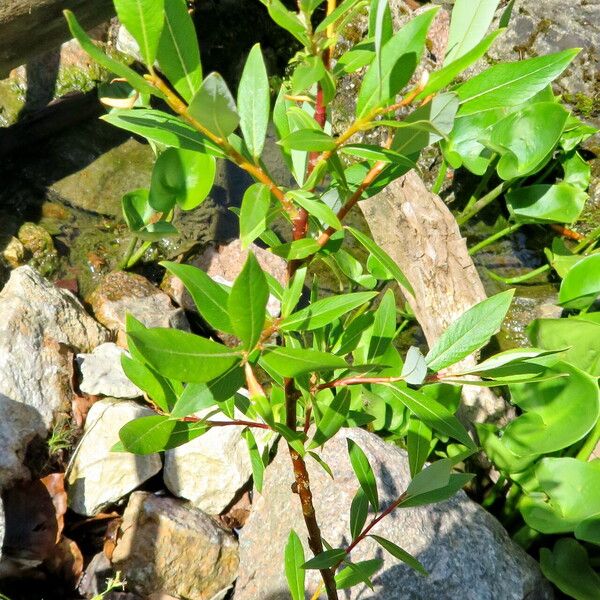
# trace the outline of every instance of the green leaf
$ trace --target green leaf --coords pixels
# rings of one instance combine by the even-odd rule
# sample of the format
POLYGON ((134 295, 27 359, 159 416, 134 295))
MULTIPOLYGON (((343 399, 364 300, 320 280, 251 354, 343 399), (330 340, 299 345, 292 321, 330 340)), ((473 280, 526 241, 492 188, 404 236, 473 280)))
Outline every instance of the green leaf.
POLYGON ((269 188, 265 185, 260 183, 256 183, 247 188, 243 196, 240 214, 240 237, 242 242, 242 246, 245 248, 264 232, 267 227, 267 217, 271 202, 271 196, 269 188))
POLYGON ((121 202, 123 215, 129 229, 140 239, 151 241, 159 240, 169 235, 174 235, 178 233, 177 229, 170 223, 162 220, 156 221, 157 212, 149 205, 149 191, 145 189, 139 189, 128 193, 123 196, 121 202))
POLYGON ((490 137, 489 146, 502 154, 497 166, 498 175, 505 180, 510 180, 522 177, 537 172, 547 161, 550 154, 557 144, 563 131, 567 119, 568 113, 563 106, 555 102, 538 102, 525 107, 520 110, 509 115, 494 126, 490 137))
POLYGON ((215 330, 227 333, 234 333, 227 309, 229 293, 202 270, 192 266, 166 261, 162 261, 161 265, 174 275, 180 278, 191 296, 200 314, 215 330))
POLYGON ((238 106, 240 118, 240 125, 247 147, 253 157, 258 158, 262 153, 266 137, 270 110, 270 96, 269 81, 260 46, 256 44, 249 53, 240 81, 238 89, 238 106))
POLYGON ((344 0, 324 19, 319 24, 314 33, 320 33, 325 31, 330 25, 334 25, 339 21, 350 11, 356 7, 356 5, 363 3, 362 0, 344 0))
POLYGON ((290 260, 303 259, 313 255, 321 249, 321 247, 315 239, 308 238, 304 238, 295 241, 279 245, 270 249, 275 254, 284 258, 289 261, 290 260))
POLYGON ((262 492, 264 471, 265 467, 262 457, 257 445, 255 437, 250 429, 245 429, 242 434, 246 441, 248 448, 254 481, 254 485, 258 492, 262 492))
POLYGON ((157 58, 162 72, 166 75, 169 81, 186 102, 190 101, 200 86, 202 79, 202 70, 195 28, 191 17, 188 12, 185 0, 166 0, 164 8, 164 24, 158 48, 157 58))
POLYGON ((222 76, 214 72, 207 76, 190 102, 188 110, 189 114, 206 128, 210 132, 224 139, 234 132, 240 121, 235 102, 222 76))
POLYGON ((375 513, 379 510, 379 502, 376 478, 368 459, 366 455, 360 447, 352 439, 347 438, 348 451, 352 467, 356 475, 360 485, 369 501, 375 513))
POLYGON ((209 429, 205 423, 191 423, 172 420, 167 416, 155 415, 135 419, 124 425, 119 432, 121 442, 126 450, 135 454, 151 454, 173 448, 189 441, 203 434, 209 429))
POLYGON ((276 347, 270 346, 261 354, 261 360, 270 368, 283 377, 294 377, 306 373, 332 370, 346 367, 347 363, 343 358, 328 353, 310 349, 305 349, 286 347, 276 347))
POLYGON ((545 55, 513 63, 503 63, 495 65, 464 83, 454 90, 458 95, 462 105, 458 115, 466 115, 498 108, 503 108, 520 105, 534 96, 561 74, 578 53, 580 49, 570 49, 558 53, 545 55))
POLYGON ((441 502, 451 498, 469 482, 475 476, 470 473, 457 473, 451 475, 448 485, 442 488, 429 492, 415 496, 409 497, 401 502, 398 508, 407 508, 426 505, 441 502))
POLYGON ((386 104, 396 96, 409 81, 416 68, 424 49, 427 32, 438 9, 437 7, 421 14, 410 21, 384 45, 381 51, 381 58, 380 67, 378 62, 370 66, 364 78, 358 95, 356 113, 358 119, 367 116, 375 109, 386 104))
POLYGON ((369 500, 361 486, 357 491, 352 501, 350 509, 350 528, 351 536, 353 540, 357 538, 363 530, 368 516, 369 506, 369 500))
POLYGON ((159 407, 163 412, 169 413, 178 400, 175 393, 168 381, 148 366, 127 356, 126 354, 121 354, 121 365, 125 374, 134 384, 145 392, 155 405, 159 407))
POLYGON ((63 12, 71 33, 74 38, 76 38, 83 49, 87 54, 104 68, 118 76, 127 80, 130 85, 139 92, 146 94, 153 94, 163 98, 163 94, 151 85, 139 74, 124 64, 108 56, 98 47, 97 47, 78 22, 74 14, 68 10, 63 11, 63 12))
POLYGON ((319 129, 301 129, 294 131, 278 142, 286 151, 294 150, 313 151, 328 151, 336 148, 336 142, 330 135, 319 129))
POLYGON ((429 456, 431 448, 432 432, 430 428, 417 418, 411 416, 409 420, 409 426, 407 434, 407 448, 411 478, 420 472, 429 456))
POLYGON ((458 362, 486 344, 492 336, 499 331, 512 300, 515 290, 508 290, 480 302, 464 313, 453 323, 446 330, 438 339, 427 355, 426 360, 429 368, 436 372, 458 362))
POLYGON ((573 151, 560 159, 561 167, 563 168, 564 174, 563 180, 568 183, 584 191, 588 189, 591 177, 591 167, 589 163, 583 159, 579 152, 573 151))
POLYGON ((289 316, 296 306, 301 298, 307 271, 307 267, 302 267, 297 269, 292 279, 285 289, 281 303, 281 314, 284 319, 289 316))
POLYGON ((600 254, 594 254, 584 258, 572 267, 568 272, 561 284, 559 294, 559 303, 566 308, 584 310, 589 308, 600 294, 600 254))
POLYGON ((316 83, 324 77, 326 70, 322 59, 318 56, 308 56, 302 63, 297 66, 293 73, 291 81, 291 93, 297 95, 311 88, 316 83))
POLYGON ((600 546, 600 513, 598 513, 581 521, 575 528, 574 532, 577 539, 595 544, 600 546))
POLYGON ((518 188, 510 191, 506 196, 506 201, 510 211, 516 221, 524 223, 546 223, 550 222, 571 223, 578 219, 588 197, 586 193, 580 189, 564 182, 553 185, 541 184, 518 188))
POLYGON ((345 73, 346 74, 352 73, 361 68, 368 66, 373 61, 375 54, 373 41, 369 39, 357 43, 340 57, 333 68, 333 75, 340 76, 345 73))
POLYGON ((149 203, 156 211, 167 213, 177 204, 182 210, 190 210, 195 208, 203 202, 211 191, 216 173, 216 162, 213 156, 192 151, 173 148, 169 148, 160 154, 153 169, 149 203))
POLYGON ((269 289, 265 275, 253 253, 249 252, 246 262, 240 274, 236 279, 229 295, 228 306, 229 317, 235 334, 242 340, 245 349, 249 350, 253 349, 260 338, 265 323, 266 309, 269 297, 269 289))
POLYGON ((330 323, 352 310, 368 302, 376 296, 378 292, 358 292, 337 296, 332 296, 319 300, 305 308, 292 314, 281 321, 279 328, 283 331, 308 331, 320 328, 330 323))
POLYGON ((128 332, 128 337, 148 363, 160 374, 178 381, 202 383, 212 380, 228 370, 241 360, 239 352, 230 349, 223 345, 186 332, 173 329, 159 328, 155 328, 142 331, 128 332))
POLYGON ((147 67, 151 68, 156 58, 164 21, 164 12, 165 0, 114 0, 114 4, 119 20, 138 43, 141 54, 147 67))
POLYGON ((584 546, 580 544, 575 540, 568 538, 562 538, 556 542, 552 551, 546 548, 540 548, 540 564, 543 574, 566 595, 577 600, 597 600, 600 587, 600 577, 591 566, 587 551, 584 546))
POLYGON ((465 55, 479 43, 485 35, 492 22, 499 0, 457 0, 453 6, 448 43, 448 49, 444 63, 449 64, 465 55))
POLYGON ((302 566, 305 561, 305 556, 302 544, 297 534, 292 530, 289 535, 285 550, 285 572, 292 599, 293 600, 305 600, 305 572, 302 566))
POLYGON ((451 437, 457 440, 469 448, 474 448, 476 447, 463 426, 457 418, 444 406, 438 402, 418 391, 396 385, 389 385, 393 398, 405 406, 418 418, 425 422, 427 426, 438 432, 451 437))
POLYGON ((484 373, 508 366, 515 366, 520 364, 529 362, 529 359, 534 359, 539 357, 550 356, 563 351, 561 350, 546 350, 538 348, 512 348, 512 349, 496 354, 471 368, 462 370, 461 374, 480 374, 484 373))
POLYGON ((385 353, 391 344, 396 331, 396 303, 394 294, 392 290, 388 289, 385 293, 378 308, 374 313, 374 321, 367 354, 367 362, 373 361, 378 362, 385 353))
POLYGON ((435 491, 448 485, 453 466, 451 461, 447 459, 442 459, 431 464, 414 476, 406 491, 407 497, 416 496, 435 491))
POLYGON ((431 73, 427 84, 421 93, 417 96, 417 100, 421 100, 439 91, 447 86, 461 73, 485 54, 498 36, 504 32, 504 29, 499 29, 486 37, 470 50, 460 57, 438 70, 431 73))
POLYGON ((568 363, 560 362, 546 371, 560 374, 568 374, 568 377, 532 383, 515 384, 510 386, 512 401, 524 412, 508 424, 502 437, 502 442, 511 452, 520 457, 547 454, 569 447, 585 437, 594 426, 600 416, 600 392, 596 379, 568 363))
POLYGON ((168 146, 212 154, 216 156, 223 157, 222 151, 203 135, 173 115, 152 109, 134 109, 132 110, 115 110, 101 117, 101 119, 117 127, 142 136, 151 141, 168 146))
POLYGON ((347 226, 346 228, 364 248, 368 251, 389 271, 399 284, 405 288, 409 292, 414 295, 414 292, 412 287, 396 263, 370 238, 356 229, 347 226))
POLYGON ((311 215, 328 225, 336 229, 341 229, 342 225, 335 213, 329 206, 322 201, 318 200, 312 193, 301 190, 295 190, 287 193, 287 196, 304 209, 311 215))
POLYGON ((300 41, 303 46, 309 46, 310 42, 306 33, 306 27, 298 14, 288 10, 280 0, 260 0, 268 9, 270 16, 275 23, 287 31, 300 41))
POLYGON ((424 575, 428 575, 428 573, 422 564, 414 557, 394 543, 380 536, 371 534, 369 537, 374 539, 388 552, 393 556, 410 566, 414 570, 424 575))
POLYGON ((394 163, 405 166, 409 170, 415 166, 415 162, 407 157, 394 151, 376 145, 364 144, 347 144, 340 149, 342 153, 358 157, 365 160, 387 162, 394 163))
POLYGON ((330 403, 324 403, 312 401, 318 405, 321 416, 317 424, 317 428, 309 447, 311 449, 321 446, 338 432, 345 423, 349 412, 351 397, 350 390, 343 388, 331 399, 330 403))
POLYGON ((401 374, 407 384, 414 385, 421 385, 424 381, 427 374, 427 365, 424 357, 419 348, 412 345, 407 352, 401 374))
POLYGON ((355 563, 351 563, 335 575, 335 580, 337 589, 348 589, 360 583, 364 583, 372 589, 373 587, 370 579, 376 572, 380 570, 384 562, 382 559, 371 559, 355 563))
POLYGON ((282 423, 274 423, 273 427, 286 441, 291 448, 297 452, 300 456, 304 457, 306 453, 304 446, 304 442, 306 437, 304 433, 292 430, 282 423))
POLYGON ((343 560, 343 558, 347 555, 343 549, 333 549, 322 552, 302 565, 302 569, 327 569, 336 565, 343 560))

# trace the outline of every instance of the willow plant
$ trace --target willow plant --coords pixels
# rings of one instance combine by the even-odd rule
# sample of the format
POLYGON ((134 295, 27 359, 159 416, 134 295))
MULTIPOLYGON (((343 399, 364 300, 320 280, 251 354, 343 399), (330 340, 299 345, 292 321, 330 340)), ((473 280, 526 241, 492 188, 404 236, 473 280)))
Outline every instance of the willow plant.
POLYGON ((513 297, 510 289, 471 308, 443 334, 425 356, 413 346, 403 358, 393 342, 397 334, 395 284, 412 295, 410 282, 387 254, 364 233, 343 223, 356 204, 414 168, 421 149, 448 136, 457 113, 485 111, 488 106, 521 104, 545 87, 570 61, 573 53, 563 53, 542 64, 524 62, 476 77, 451 91, 444 91, 459 74, 483 54, 497 34, 485 37, 496 2, 482 2, 475 15, 457 0, 451 34, 452 47, 441 70, 415 77, 437 9, 426 10, 395 32, 386 0, 328 0, 298 0, 297 11, 291 11, 279 0, 261 0, 274 21, 302 44, 291 77, 283 83, 272 108, 269 80, 261 49, 257 44, 248 55, 235 99, 219 73, 203 75, 195 31, 184 0, 113 0, 120 20, 138 42, 146 71, 143 75, 107 56, 88 38, 70 11, 65 13, 72 32, 91 56, 131 86, 129 107, 114 109, 103 120, 148 139, 160 152, 150 190, 137 190, 124 204, 131 225, 142 239, 170 232, 175 208, 192 209, 208 195, 215 177, 215 160, 231 160, 255 180, 244 195, 240 213, 241 240, 245 246, 258 239, 287 263, 287 282, 283 285, 263 271, 252 252, 232 287, 223 286, 192 266, 166 261, 165 268, 182 279, 213 334, 210 338, 172 329, 146 328, 130 316, 126 327, 130 356, 122 358, 125 372, 144 392, 155 413, 124 425, 118 449, 138 453, 159 452, 187 442, 214 427, 240 427, 248 444, 256 489, 261 489, 268 456, 256 431, 285 438, 312 557, 306 559, 300 537, 292 531, 285 552, 285 568, 293 600, 305 599, 305 570, 319 569, 327 598, 337 598, 337 590, 370 580, 383 561, 353 562, 352 549, 371 535, 384 549, 423 573, 425 567, 393 541, 375 535, 373 528, 391 511, 449 498, 472 477, 452 470, 478 448, 443 397, 449 390, 480 377, 477 384, 489 386, 547 378, 541 349, 516 350, 498 355, 467 371, 456 364, 485 345, 499 329, 513 297), (329 471, 319 451, 342 427, 368 427, 382 408, 410 425, 405 440, 413 479, 394 502, 381 507, 375 477, 366 454, 351 440, 348 444, 349 459, 357 477, 357 493, 350 510, 351 543, 334 549, 322 539, 306 462, 312 461, 329 471), (330 109, 340 79, 360 69, 364 71, 352 125, 335 135, 330 124, 330 109), (349 280, 349 291, 321 298, 318 278, 309 282, 310 264, 323 259, 336 264, 349 280), (294 186, 288 188, 275 180, 261 158, 271 121, 294 186), (368 38, 339 57, 336 44, 350 20, 361 18, 367 5, 370 9, 368 38), (454 451, 426 467, 432 434, 446 440, 454 451), (358 142, 357 135, 375 128, 387 132, 387 141, 381 146, 358 142), (367 252, 366 268, 345 249, 343 241, 351 239, 367 252), (269 227, 276 218, 289 224, 289 237, 282 241, 269 227), (280 315, 273 317, 265 310, 271 295, 281 301, 280 315), (237 338, 230 347, 220 343, 218 333, 237 338), (302 299, 306 287, 311 288, 308 301, 302 299))

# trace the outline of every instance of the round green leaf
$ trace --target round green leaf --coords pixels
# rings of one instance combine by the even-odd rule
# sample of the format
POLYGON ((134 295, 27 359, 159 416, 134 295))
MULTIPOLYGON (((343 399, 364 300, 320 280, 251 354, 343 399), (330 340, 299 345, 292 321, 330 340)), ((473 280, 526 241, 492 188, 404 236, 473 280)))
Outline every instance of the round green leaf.
POLYGON ((595 254, 585 258, 574 265, 568 272, 561 284, 559 295, 559 303, 566 308, 586 309, 593 303, 600 293, 600 254, 595 254))

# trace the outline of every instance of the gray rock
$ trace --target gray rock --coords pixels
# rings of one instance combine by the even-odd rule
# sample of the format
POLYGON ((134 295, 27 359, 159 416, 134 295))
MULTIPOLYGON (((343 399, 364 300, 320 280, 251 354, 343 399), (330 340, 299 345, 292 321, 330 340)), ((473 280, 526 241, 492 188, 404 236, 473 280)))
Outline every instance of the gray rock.
POLYGON ((69 408, 72 397, 73 351, 88 352, 109 338, 108 332, 86 313, 82 305, 70 292, 56 288, 30 267, 25 266, 12 271, 10 278, 0 295, 0 393, 11 399, 28 405, 35 409, 43 426, 49 429, 55 416, 61 411, 69 408))
POLYGON ((161 592, 177 597, 192 600, 209 600, 221 598, 236 578, 239 562, 238 543, 234 536, 206 514, 175 499, 155 496, 144 492, 135 492, 131 497, 123 517, 119 538, 112 557, 113 567, 122 573, 128 584, 128 589, 145 597, 161 592))
POLYGON ((143 391, 130 381, 125 374, 121 365, 121 356, 127 353, 114 343, 110 342, 99 346, 90 354, 78 354, 77 359, 82 376, 79 388, 87 394, 109 396, 116 398, 135 398, 143 396, 143 391))
MULTIPOLYGON (((355 587, 344 598, 350 599, 407 600, 496 600, 544 599, 553 597, 549 585, 543 578, 535 561, 513 542, 499 523, 482 508, 460 492, 450 500, 439 504, 395 511, 372 530, 399 545, 419 559, 430 573, 428 578, 418 574, 380 549, 372 538, 361 542, 351 554, 354 562, 380 556, 386 562, 373 579, 374 592, 363 585, 355 587)), ((253 600, 257 598, 276 600, 289 598, 283 570, 283 554, 289 531, 293 528, 303 539, 307 549, 299 498, 290 491, 293 478, 287 449, 282 441, 276 459, 267 469, 262 496, 256 495, 251 515, 240 535, 240 574, 236 585, 235 600, 253 600)), ((358 485, 348 460, 346 437, 354 439, 367 455, 376 475, 381 503, 386 506, 406 489, 410 479, 406 453, 397 447, 386 443, 373 434, 358 429, 344 430, 325 445, 322 456, 335 473, 333 482, 312 459, 308 464, 317 517, 325 539, 335 547, 349 544, 349 508, 358 485)), ((311 571, 307 579, 308 592, 314 592, 319 573, 311 571)))
POLYGON ((160 454, 136 455, 125 452, 112 452, 111 448, 119 441, 119 429, 133 419, 154 414, 151 410, 131 401, 108 399, 95 402, 88 414, 83 438, 76 450, 66 476, 68 487, 68 499, 70 508, 79 514, 93 516, 110 504, 118 501, 162 469, 160 454))

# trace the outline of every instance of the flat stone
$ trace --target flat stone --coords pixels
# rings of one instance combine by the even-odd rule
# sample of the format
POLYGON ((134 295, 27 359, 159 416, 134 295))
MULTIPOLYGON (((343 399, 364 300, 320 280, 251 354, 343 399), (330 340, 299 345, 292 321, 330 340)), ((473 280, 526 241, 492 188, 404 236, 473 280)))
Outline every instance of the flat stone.
POLYGON ((172 498, 160 497, 144 492, 135 492, 131 497, 124 514, 118 541, 113 553, 112 562, 115 569, 121 571, 130 591, 148 597, 152 594, 162 593, 190 600, 209 600, 222 598, 236 578, 239 563, 238 542, 232 534, 203 512, 172 498))
MULTIPOLYGON (((448 501, 423 507, 395 510, 372 530, 399 545, 418 559, 430 573, 428 577, 421 576, 381 549, 374 540, 368 538, 357 545, 351 557, 356 562, 377 557, 385 560, 382 569, 373 576, 374 591, 361 584, 344 593, 345 599, 412 600, 524 600, 551 599, 553 594, 534 560, 512 541, 501 525, 489 514, 461 491, 448 501)), ((253 600, 258 598, 289 599, 284 572, 284 548, 291 528, 301 536, 308 558, 305 530, 298 497, 291 490, 293 475, 287 448, 282 440, 275 461, 267 468, 262 495, 255 495, 251 516, 240 534, 240 574, 236 585, 235 600, 253 600)), ((349 544, 349 509, 359 484, 348 461, 346 438, 351 438, 364 450, 376 475, 381 504, 384 508, 405 490, 411 480, 406 452, 363 430, 344 429, 327 443, 321 455, 333 470, 333 481, 312 459, 307 462, 317 515, 324 538, 336 548, 349 544)), ((318 572, 310 570, 307 574, 307 592, 312 595, 319 580, 318 572)))
POLYGON ((115 333, 126 331, 125 322, 126 314, 130 313, 147 327, 171 327, 185 330, 189 330, 189 324, 182 309, 174 307, 168 295, 156 288, 146 279, 140 275, 120 271, 109 274, 104 277, 99 285, 90 296, 88 300, 97 320, 115 333))
POLYGON ((88 352, 98 345, 108 340, 110 334, 90 316, 73 294, 65 290, 58 289, 27 265, 12 271, 9 280, 0 294, 0 394, 4 394, 10 400, 21 402, 33 408, 43 428, 50 428, 55 416, 62 411, 69 409, 72 398, 73 352, 79 351, 88 352))
POLYGON ((70 508, 79 514, 92 516, 100 512, 107 506, 118 501, 161 470, 162 464, 160 454, 136 455, 125 452, 112 452, 111 448, 119 441, 119 431, 122 426, 134 419, 155 414, 150 410, 132 401, 109 399, 104 399, 94 404, 88 414, 83 437, 76 451, 66 478, 68 485, 68 499, 70 508))
POLYGON ((83 392, 92 395, 110 396, 116 398, 135 398, 143 396, 143 391, 130 381, 125 374, 121 365, 121 356, 128 353, 114 343, 110 342, 99 346, 90 354, 78 354, 77 359, 82 376, 79 387, 83 392))
MULTIPOLYGON (((236 497, 252 476, 252 470, 246 442, 242 436, 242 428, 232 426, 213 428, 203 435, 179 447, 166 451, 163 477, 166 486, 174 495, 191 501, 194 506, 209 514, 216 515, 221 513, 236 497)), ((255 432, 255 436, 261 453, 268 435, 261 435, 255 432)))

